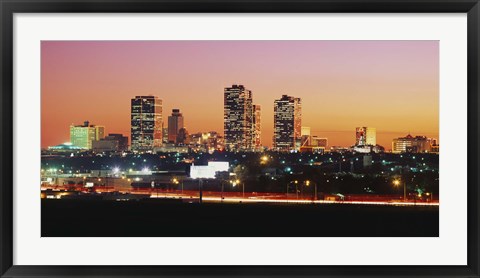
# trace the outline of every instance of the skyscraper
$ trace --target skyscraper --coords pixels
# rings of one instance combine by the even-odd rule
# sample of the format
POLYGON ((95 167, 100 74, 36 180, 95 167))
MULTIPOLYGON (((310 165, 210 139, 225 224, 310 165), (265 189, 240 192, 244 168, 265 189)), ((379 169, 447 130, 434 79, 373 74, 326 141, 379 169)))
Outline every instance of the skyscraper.
POLYGON ((282 95, 282 98, 274 101, 274 140, 273 145, 274 149, 281 151, 296 150, 300 148, 301 140, 301 99, 286 95, 282 95))
POLYGON ((104 138, 104 126, 90 125, 89 121, 85 121, 83 125, 70 125, 70 140, 72 145, 80 147, 84 149, 92 149, 92 141, 99 140, 104 138))
POLYGON ((363 146, 368 145, 375 146, 376 144, 376 128, 368 127, 357 127, 356 130, 356 140, 355 145, 358 146, 363 146))
POLYGON ((243 85, 233 85, 231 87, 224 88, 224 136, 226 149, 232 151, 251 151, 252 149, 253 112, 252 93, 250 90, 246 90, 243 85))
POLYGON ((261 146, 261 106, 259 105, 253 105, 253 137, 252 135, 253 143, 253 148, 256 150, 260 150, 261 146))
POLYGON ((179 109, 172 109, 172 114, 168 118, 168 142, 171 143, 177 143, 177 139, 178 133, 179 130, 184 127, 184 123, 183 116, 179 109))
POLYGON ((131 150, 144 151, 152 150, 154 147, 158 147, 162 145, 162 100, 155 96, 137 96, 131 100, 131 150))

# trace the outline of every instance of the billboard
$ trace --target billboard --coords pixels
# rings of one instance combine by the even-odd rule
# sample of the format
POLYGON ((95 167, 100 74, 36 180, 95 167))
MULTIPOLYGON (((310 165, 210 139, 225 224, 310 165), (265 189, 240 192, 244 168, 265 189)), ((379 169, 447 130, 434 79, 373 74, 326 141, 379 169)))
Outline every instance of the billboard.
POLYGON ((203 178, 206 179, 215 179, 215 176, 217 172, 229 171, 229 163, 227 162, 223 162, 215 161, 213 162, 208 162, 208 165, 197 166, 193 165, 190 168, 190 177, 193 179, 203 178))
POLYGON ((208 162, 208 166, 214 167, 214 168, 216 172, 223 171, 229 171, 229 162, 211 161, 213 162, 208 162))

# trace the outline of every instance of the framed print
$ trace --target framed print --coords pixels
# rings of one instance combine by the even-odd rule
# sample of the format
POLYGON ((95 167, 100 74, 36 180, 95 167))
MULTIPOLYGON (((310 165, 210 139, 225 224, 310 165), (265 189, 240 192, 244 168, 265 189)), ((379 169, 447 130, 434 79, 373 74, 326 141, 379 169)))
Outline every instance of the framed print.
POLYGON ((2 1, 1 188, 1 277, 138 276, 181 277, 208 276, 316 276, 320 277, 419 276, 478 277, 478 153, 479 1, 341 1, 334 3, 318 0, 300 2, 278 1, 39 1, 2 1))

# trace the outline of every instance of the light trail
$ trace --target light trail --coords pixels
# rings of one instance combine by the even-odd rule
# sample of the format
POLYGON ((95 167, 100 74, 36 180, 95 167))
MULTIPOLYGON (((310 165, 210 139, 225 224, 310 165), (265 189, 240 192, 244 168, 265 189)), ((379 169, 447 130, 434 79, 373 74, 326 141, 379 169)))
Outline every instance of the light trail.
MULTIPOLYGON (((262 199, 240 198, 224 198, 223 201, 218 197, 203 197, 202 200, 203 202, 228 203, 275 203, 298 204, 339 204, 362 205, 368 205, 409 206, 439 206, 439 203, 431 202, 430 203, 424 202, 399 202, 377 201, 338 201, 316 200, 310 200, 274 199, 262 199)), ((170 199, 183 199, 187 201, 190 200, 198 200, 198 198, 189 198, 185 196, 171 195, 164 196, 166 195, 159 196, 153 195, 149 198, 170 199)))
MULTIPOLYGON (((439 202, 436 200, 428 202, 424 201, 409 201, 405 202, 396 200, 320 200, 287 198, 284 194, 272 193, 245 193, 246 197, 239 197, 237 192, 225 192, 222 200, 220 192, 210 191, 204 191, 202 199, 203 202, 220 203, 272 203, 295 204, 335 204, 358 205, 370 205, 393 206, 439 206, 439 202), (237 195, 232 195, 232 193, 237 195)), ((148 195, 152 199, 181 199, 187 201, 199 201, 199 191, 184 191, 186 193, 158 191, 149 189, 131 190, 111 191, 114 189, 98 187, 95 192, 85 194, 116 194, 148 195)), ((57 199, 65 195, 66 188, 61 186, 55 187, 42 186, 42 190, 50 189, 57 199)), ((45 198, 52 198, 52 195, 45 198)))

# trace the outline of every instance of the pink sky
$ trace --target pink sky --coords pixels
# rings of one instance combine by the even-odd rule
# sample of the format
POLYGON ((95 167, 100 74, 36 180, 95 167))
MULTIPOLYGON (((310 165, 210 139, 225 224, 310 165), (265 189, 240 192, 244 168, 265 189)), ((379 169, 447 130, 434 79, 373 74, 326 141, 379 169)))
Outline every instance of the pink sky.
POLYGON ((377 128, 377 142, 390 150, 392 139, 409 133, 438 138, 439 126, 439 41, 120 41, 44 41, 41 46, 42 98, 42 148, 69 141, 69 126, 88 120, 93 124, 104 125, 107 133, 122 133, 130 137, 130 99, 137 95, 155 95, 163 100, 163 114, 165 125, 172 108, 179 108, 185 117, 185 124, 190 133, 212 131, 223 132, 223 88, 235 84, 242 84, 253 92, 253 103, 262 105, 262 145, 271 146, 273 133, 273 102, 284 94, 302 98, 302 125, 311 127, 312 134, 329 138, 329 145, 349 146, 355 142, 355 126, 368 126, 377 128))

